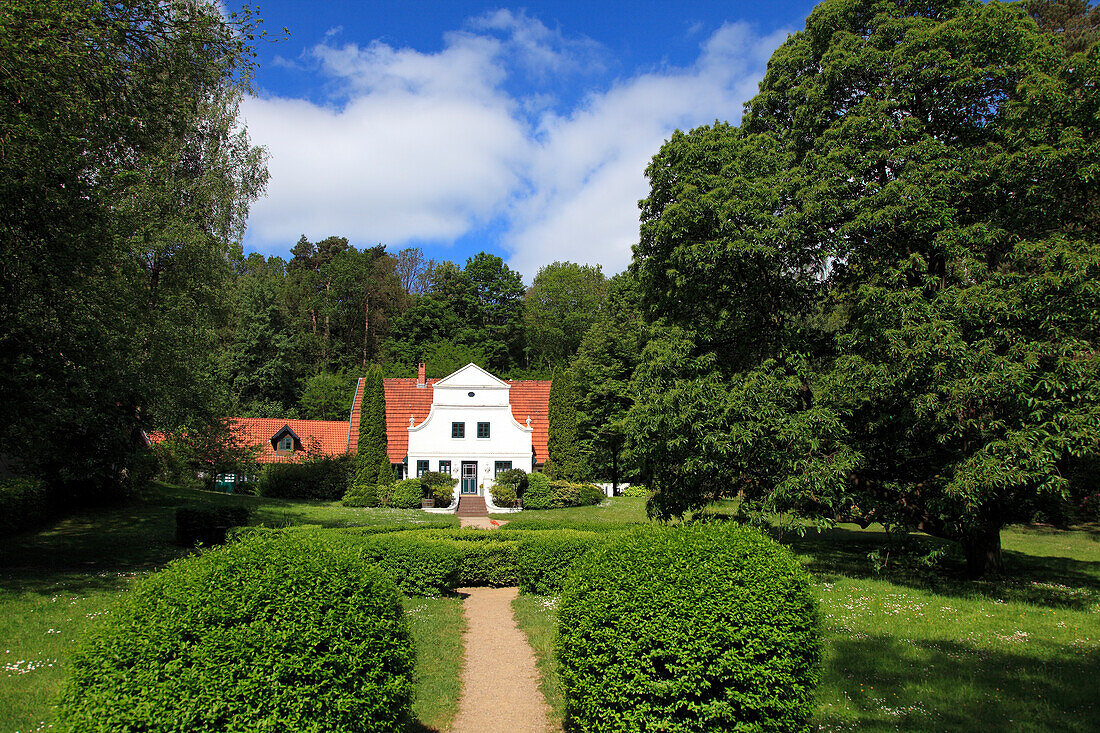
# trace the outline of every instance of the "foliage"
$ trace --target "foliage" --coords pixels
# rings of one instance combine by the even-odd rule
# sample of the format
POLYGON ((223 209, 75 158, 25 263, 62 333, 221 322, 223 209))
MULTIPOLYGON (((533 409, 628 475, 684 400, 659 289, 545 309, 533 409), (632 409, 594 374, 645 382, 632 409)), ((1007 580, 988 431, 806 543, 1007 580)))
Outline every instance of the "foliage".
POLYGON ((0 6, 0 55, 6 63, 0 79, 0 134, 5 152, 0 162, 0 236, 5 248, 0 280, 0 435, 6 453, 20 459, 25 470, 65 493, 67 502, 111 496, 141 445, 140 430, 144 426, 196 427, 222 412, 225 396, 219 379, 215 331, 220 321, 229 254, 239 245, 250 201, 261 193, 266 181, 263 151, 251 145, 236 113, 250 71, 255 24, 248 12, 228 19, 210 4, 145 0, 123 3, 29 0, 0 6))
POLYGON ((347 455, 336 457, 319 457, 297 462, 270 463, 262 472, 258 489, 261 496, 273 498, 335 501, 341 499, 348 491, 348 476, 351 459, 347 455))
POLYGON ((420 475, 420 480, 424 487, 427 494, 434 498, 437 505, 448 506, 453 500, 454 488, 459 481, 449 474, 429 471, 420 475))
POLYGON ((641 392, 630 423, 643 480, 657 492, 650 507, 658 516, 678 516, 719 496, 741 493, 747 511, 789 510, 825 521, 848 518, 914 529, 961 542, 972 575, 1002 570, 999 536, 1004 524, 1029 519, 1038 507, 1066 499, 1065 462, 1094 452, 1100 436, 1100 361, 1094 359, 1100 291, 1100 253, 1092 179, 1100 149, 1091 115, 1097 104, 1100 55, 1067 53, 1016 5, 951 1, 917 4, 867 0, 826 0, 776 52, 739 128, 718 124, 674 135, 653 160, 634 265, 648 317, 658 324, 660 343, 651 341, 634 383, 641 392))
POLYGON ((601 503, 605 496, 602 490, 591 484, 576 484, 564 481, 550 481, 550 508, 562 508, 593 505, 601 503))
POLYGON ((376 507, 380 506, 380 501, 378 493, 378 487, 372 483, 353 483, 341 499, 341 503, 345 506, 350 507, 376 507))
POLYGON ((358 542, 367 560, 375 563, 393 579, 402 592, 411 595, 435 596, 452 591, 459 583, 462 549, 455 544, 438 541, 430 542, 413 532, 391 532, 363 536, 358 542))
POLYGON ((379 464, 377 478, 377 484, 380 486, 390 486, 396 482, 396 477, 393 470, 393 467, 388 456, 383 456, 379 464))
POLYGON ((252 476, 258 471, 256 458, 260 451, 259 446, 253 445, 244 426, 232 419, 216 418, 207 423, 183 434, 169 439, 182 441, 186 446, 177 450, 177 458, 186 457, 191 463, 192 471, 204 474, 207 488, 213 488, 216 476, 225 473, 239 473, 252 476))
POLYGON ((488 358, 483 350, 477 346, 457 343, 447 339, 431 342, 425 345, 422 356, 425 366, 426 376, 430 378, 442 378, 473 362, 484 369, 489 363, 488 358))
POLYGON ((45 521, 55 510, 53 500, 43 483, 39 480, 26 477, 11 476, 0 479, 0 537, 33 527, 45 521))
POLYGON ((647 339, 647 331, 641 313, 636 282, 627 272, 614 276, 608 283, 607 309, 584 335, 571 366, 576 393, 578 433, 592 475, 609 480, 616 486, 624 476, 634 475, 633 461, 625 454, 626 440, 626 417, 635 399, 631 378, 638 364, 647 339))
POLYGON ((384 505, 396 508, 420 508, 421 500, 424 496, 424 487, 420 479, 410 478, 393 483, 392 488, 388 493, 388 502, 384 505))
POLYGON ((188 547, 198 544, 209 546, 225 543, 228 529, 248 524, 251 513, 250 509, 242 506, 221 506, 223 507, 201 508, 182 507, 176 510, 175 520, 176 528, 175 539, 177 544, 188 547))
POLYGON ((582 338, 604 314, 607 295, 606 280, 599 266, 581 265, 569 262, 554 262, 540 268, 525 298, 525 322, 530 359, 551 369, 564 365, 577 350, 582 338))
POLYGON ((528 483, 528 473, 522 469, 514 468, 502 472, 496 476, 496 483, 509 483, 515 487, 516 497, 521 498, 526 490, 528 483))
POLYGON ((642 484, 633 484, 623 489, 620 496, 632 498, 648 498, 651 494, 650 490, 642 484))
POLYGON ((545 468, 546 473, 552 478, 570 481, 577 481, 585 479, 585 472, 583 450, 578 437, 577 422, 576 395, 570 373, 566 370, 560 370, 554 374, 548 400, 548 417, 549 425, 548 448, 549 456, 545 468))
POLYGON ((551 496, 550 479, 546 474, 538 473, 533 473, 528 476, 528 487, 523 497, 525 509, 547 509, 551 507, 551 496))
POLYGON ((1065 49, 1067 54, 1086 52, 1100 37, 1100 5, 1090 5, 1089 0, 1025 0, 1024 5, 1025 10, 1037 23, 1044 32, 1051 33, 1065 49))
POLYGON ((736 730, 787 731, 808 730, 818 672, 821 634, 809 578, 791 553, 753 530, 725 525, 697 526, 626 533, 582 558, 566 587, 560 602, 558 651, 566 700, 566 730, 581 731, 658 729, 672 731, 736 730))
POLYGON ((551 531, 526 531, 522 533, 516 556, 517 577, 520 590, 525 593, 548 595, 560 593, 569 575, 579 558, 608 535, 567 529, 551 531))
POLYGON ((446 341, 456 347, 472 348, 483 354, 486 361, 482 366, 499 373, 521 363, 523 344, 523 303, 524 287, 520 275, 509 268, 500 257, 482 252, 468 259, 463 269, 449 261, 436 266, 430 276, 426 293, 415 298, 408 310, 393 321, 393 336, 388 344, 393 360, 411 365, 423 360, 428 346, 446 341))
POLYGON ((493 504, 502 508, 512 507, 516 505, 517 501, 516 488, 513 483, 500 481, 498 476, 498 480, 490 488, 493 504))
POLYGON ((372 479, 377 480, 380 463, 388 460, 386 449, 387 444, 384 387, 381 368, 372 365, 363 380, 360 410, 360 418, 356 460, 360 472, 366 472, 361 480, 368 481, 372 479))
POLYGON ((313 420, 345 420, 350 410, 350 404, 354 394, 356 381, 341 373, 320 372, 306 380, 300 401, 302 418, 313 420))
POLYGON ((75 657, 72 678, 62 698, 61 713, 70 730, 157 731, 215 730, 319 730, 342 729, 402 730, 409 712, 412 689, 413 654, 399 596, 390 580, 360 557, 358 551, 330 532, 264 533, 174 564, 139 583, 75 657))

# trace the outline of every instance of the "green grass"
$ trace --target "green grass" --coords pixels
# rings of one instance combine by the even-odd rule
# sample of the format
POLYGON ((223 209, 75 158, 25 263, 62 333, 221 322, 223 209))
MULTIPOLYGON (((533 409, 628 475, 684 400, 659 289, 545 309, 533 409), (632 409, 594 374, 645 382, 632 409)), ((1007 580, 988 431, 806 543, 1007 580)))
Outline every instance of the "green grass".
POLYGON ((528 525, 559 525, 564 527, 576 524, 608 524, 645 523, 649 521, 645 510, 646 498, 615 497, 608 499, 596 506, 524 511, 516 514, 493 514, 492 518, 509 521, 514 527, 522 527, 528 525))
MULTIPOLYGON (((1100 675, 1100 533, 1014 526, 1003 533, 1008 578, 975 582, 962 578, 962 564, 953 547, 924 536, 910 538, 895 549, 882 567, 884 534, 846 526, 825 532, 783 537, 813 574, 821 605, 825 650, 814 731, 1093 731, 1100 716, 1100 704, 1095 693, 1100 675), (929 568, 919 560, 934 548, 946 553, 935 567, 929 568), (877 549, 880 556, 877 564, 867 556, 877 549)), ((560 717, 562 705, 552 645, 556 620, 555 599, 530 596, 518 599, 515 614, 535 650, 544 678, 542 692, 560 717)))
MULTIPOLYGON (((53 704, 62 689, 68 662, 80 637, 108 610, 135 578, 189 552, 173 544, 175 509, 181 506, 244 505, 254 508, 253 522, 276 526, 292 524, 317 524, 332 527, 379 525, 417 525, 442 518, 415 510, 345 508, 336 502, 296 502, 208 492, 157 484, 147 495, 120 506, 76 513, 39 532, 0 539, 0 732, 42 730, 54 721, 53 704)), ((444 730, 456 713, 461 658, 462 606, 459 598, 430 599, 408 598, 406 606, 418 654, 417 673, 420 680, 414 705, 418 730, 444 730)))
POLYGON ((556 615, 557 597, 530 595, 520 595, 513 602, 513 613, 518 626, 526 635, 536 657, 536 664, 541 676, 540 689, 550 707, 555 727, 560 727, 564 711, 564 698, 557 670, 557 663, 554 653, 554 644, 556 636, 556 615))
POLYGON ((413 729, 420 731, 446 731, 456 715, 461 692, 461 672, 463 653, 462 639, 466 629, 462 598, 457 596, 439 598, 406 598, 405 607, 416 650, 417 660, 416 667, 417 681, 413 710, 417 723, 413 729))

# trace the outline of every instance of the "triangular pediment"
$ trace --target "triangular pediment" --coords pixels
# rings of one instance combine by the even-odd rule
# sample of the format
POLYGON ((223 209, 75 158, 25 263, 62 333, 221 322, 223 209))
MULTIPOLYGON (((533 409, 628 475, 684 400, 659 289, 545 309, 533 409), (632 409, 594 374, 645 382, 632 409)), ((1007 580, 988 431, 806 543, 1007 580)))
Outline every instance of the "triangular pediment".
POLYGON ((509 388, 508 384, 475 364, 470 363, 433 384, 435 388, 509 388))

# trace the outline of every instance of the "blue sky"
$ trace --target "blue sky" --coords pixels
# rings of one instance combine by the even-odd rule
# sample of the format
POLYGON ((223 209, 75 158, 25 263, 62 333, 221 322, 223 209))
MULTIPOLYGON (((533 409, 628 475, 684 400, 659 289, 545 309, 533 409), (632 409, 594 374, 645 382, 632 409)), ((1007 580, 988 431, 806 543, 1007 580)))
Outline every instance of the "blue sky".
POLYGON ((358 246, 421 247, 430 258, 461 261, 481 250, 499 254, 529 281, 541 266, 559 259, 601 265, 609 275, 626 267, 638 228, 637 200, 647 195, 644 167, 670 133, 720 119, 738 122, 743 102, 754 94, 770 54, 790 33, 801 29, 812 2, 565 2, 517 5, 451 2, 261 2, 259 11, 270 34, 287 26, 289 40, 260 43, 255 95, 241 105, 253 142, 268 147, 271 178, 266 196, 252 205, 245 250, 285 256, 302 233, 315 240, 337 233, 358 246))

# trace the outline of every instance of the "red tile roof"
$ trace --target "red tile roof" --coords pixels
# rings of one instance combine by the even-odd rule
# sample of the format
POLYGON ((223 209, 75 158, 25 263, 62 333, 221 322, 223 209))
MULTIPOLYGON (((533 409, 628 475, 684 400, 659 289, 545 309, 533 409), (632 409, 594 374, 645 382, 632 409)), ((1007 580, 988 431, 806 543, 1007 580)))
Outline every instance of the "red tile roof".
POLYGON ((242 430, 249 443, 260 446, 261 450, 257 458, 258 463, 270 463, 290 461, 303 456, 300 452, 290 455, 277 455, 271 444, 271 438, 285 426, 288 426, 301 441, 303 450, 316 452, 328 455, 343 455, 347 449, 349 426, 348 421, 326 421, 271 418, 231 418, 242 430))
MULTIPOLYGON (((388 378, 383 380, 386 403, 387 451, 392 463, 401 463, 408 453, 408 431, 410 414, 414 419, 416 425, 421 423, 430 413, 435 382, 439 379, 427 379, 425 387, 418 387, 416 378, 388 378)), ((548 455, 547 445, 548 435, 548 399, 551 381, 507 381, 510 386, 510 400, 513 416, 519 424, 525 425, 529 415, 533 431, 532 440, 537 463, 544 463, 548 455)))

